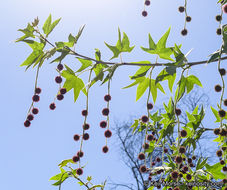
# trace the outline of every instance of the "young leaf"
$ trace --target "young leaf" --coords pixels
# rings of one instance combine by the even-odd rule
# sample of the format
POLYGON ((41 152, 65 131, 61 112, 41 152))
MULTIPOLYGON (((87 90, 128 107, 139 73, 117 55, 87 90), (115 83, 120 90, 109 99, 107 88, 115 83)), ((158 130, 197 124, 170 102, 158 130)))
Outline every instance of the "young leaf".
POLYGON ((211 106, 211 109, 217 120, 214 122, 220 122, 221 120, 217 110, 215 109, 211 106))
POLYGON ((149 86, 149 78, 144 78, 146 79, 139 83, 139 84, 137 88, 136 95, 136 101, 138 101, 142 96, 144 94, 146 90, 149 86))
POLYGON ((75 72, 81 72, 82 71, 88 67, 92 65, 92 61, 90 60, 83 59, 79 58, 77 58, 82 64, 82 66, 75 72))
POLYGON ((129 88, 138 84, 147 79, 145 78, 147 77, 142 77, 134 79, 137 80, 131 84, 127 86, 122 88, 123 89, 129 88))
POLYGON ((44 35, 45 33, 47 37, 48 34, 50 29, 52 18, 51 17, 51 13, 45 22, 42 28, 44 33, 44 35))
POLYGON ((134 79, 145 76, 148 71, 151 67, 152 66, 141 66, 133 76, 130 76, 131 79, 134 79))

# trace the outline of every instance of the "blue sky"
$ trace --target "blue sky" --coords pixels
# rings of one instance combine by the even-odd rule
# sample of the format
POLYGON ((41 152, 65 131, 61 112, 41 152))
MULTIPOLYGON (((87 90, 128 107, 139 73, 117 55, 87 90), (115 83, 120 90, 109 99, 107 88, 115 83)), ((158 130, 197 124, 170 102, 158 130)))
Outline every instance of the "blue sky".
MULTIPOLYGON (((86 24, 85 29, 76 49, 79 53, 93 57, 95 48, 100 48, 104 60, 109 60, 112 54, 105 46, 104 41, 112 45, 116 43, 118 27, 127 34, 132 45, 137 45, 131 54, 123 53, 123 60, 128 62, 133 61, 148 60, 153 61, 155 57, 141 51, 139 46, 148 46, 148 33, 150 33, 156 43, 171 25, 171 31, 167 45, 182 44, 182 49, 184 53, 194 48, 188 57, 189 61, 205 60, 209 54, 217 50, 221 44, 221 37, 216 35, 218 24, 215 20, 215 16, 220 13, 220 8, 215 1, 188 1, 188 13, 192 18, 192 22, 188 24, 189 35, 183 38, 180 34, 184 24, 184 16, 178 12, 178 8, 185 1, 152 1, 148 11, 148 17, 144 18, 140 15, 144 5, 142 0, 88 0, 84 1, 74 0, 57 1, 51 0, 22 0, 18 1, 10 0, 1 3, 0 21, 1 25, 1 63, 3 72, 1 72, 2 86, 0 115, 2 123, 0 128, 1 134, 0 142, 2 170, 1 177, 1 188, 7 190, 19 189, 23 190, 58 189, 47 180, 59 171, 57 165, 61 160, 70 158, 79 150, 79 145, 73 141, 73 134, 81 132, 82 121, 81 110, 85 108, 85 96, 80 95, 78 100, 74 105, 72 92, 67 93, 64 100, 57 103, 57 108, 54 112, 49 110, 49 105, 52 101, 59 88, 53 80, 57 74, 55 70, 56 65, 46 62, 41 69, 38 85, 42 88, 41 100, 37 105, 40 111, 30 128, 25 128, 23 124, 32 98, 35 76, 35 70, 23 71, 26 69, 18 66, 24 61, 31 51, 25 44, 19 43, 14 44, 14 40, 22 35, 17 29, 25 28, 28 23, 38 16, 42 25, 50 13, 55 20, 61 16, 62 20, 50 36, 50 42, 67 40, 69 33, 76 34, 81 25, 86 24)), ((103 130, 98 126, 103 117, 100 110, 107 105, 103 100, 103 96, 107 93, 107 85, 100 86, 96 84, 90 91, 90 108, 88 120, 91 126, 90 133, 91 138, 85 145, 85 158, 83 162, 87 164, 84 176, 91 175, 98 184, 108 178, 118 182, 130 181, 130 173, 119 159, 118 147, 115 146, 114 138, 109 141, 110 153, 105 155, 101 151, 101 147, 106 143, 103 134, 103 130)), ((137 68, 122 67, 116 72, 111 87, 112 100, 110 104, 111 112, 111 127, 114 128, 114 121, 120 123, 138 117, 146 113, 146 97, 141 98, 138 102, 135 102, 136 88, 122 90, 121 88, 131 83, 128 76, 133 74, 137 68)), ((195 66, 189 72, 199 77, 204 87, 203 91, 209 94, 211 105, 215 106, 220 97, 213 90, 214 85, 221 82, 215 62, 207 66, 195 66)), ((78 61, 68 58, 63 62, 75 69, 79 67, 78 61)), ((73 189, 77 186, 76 182, 70 180, 64 184, 63 189, 73 189)), ((155 107, 160 107, 167 98, 159 93, 155 107)), ((207 120, 208 127, 212 127, 209 123, 214 121, 214 117, 210 114, 210 110, 206 110, 211 118, 207 120)), ((158 75, 160 68, 154 70, 154 75, 158 75)), ((226 15, 223 15, 223 23, 226 23, 226 15)), ((82 79, 87 80, 86 73, 82 79)), ((167 87, 165 81, 163 86, 167 87)))

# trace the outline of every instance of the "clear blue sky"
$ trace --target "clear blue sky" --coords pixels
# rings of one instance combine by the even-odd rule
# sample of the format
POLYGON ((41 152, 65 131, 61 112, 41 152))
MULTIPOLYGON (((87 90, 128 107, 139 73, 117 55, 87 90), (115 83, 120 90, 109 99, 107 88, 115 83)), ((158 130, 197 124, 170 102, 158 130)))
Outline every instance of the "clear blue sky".
MULTIPOLYGON (((37 105, 41 111, 33 122, 30 128, 25 128, 23 124, 32 98, 35 76, 35 69, 24 72, 25 68, 19 67, 31 51, 25 44, 19 43, 15 44, 14 40, 23 34, 17 31, 20 28, 25 28, 28 23, 38 16, 42 25, 51 12, 53 19, 63 18, 50 37, 50 42, 67 40, 69 33, 76 34, 81 25, 86 24, 84 32, 78 43, 77 51, 82 54, 93 57, 95 48, 100 48, 104 60, 108 60, 113 54, 104 46, 104 41, 110 44, 115 44, 117 40, 117 31, 118 27, 128 35, 132 45, 137 45, 131 54, 123 54, 123 61, 154 60, 154 56, 142 52, 139 46, 148 46, 148 32, 156 42, 171 25, 171 32, 167 44, 171 47, 174 43, 182 44, 182 49, 185 53, 193 48, 192 53, 188 57, 190 61, 203 60, 211 53, 218 49, 221 44, 221 38, 215 34, 218 24, 215 20, 215 16, 221 12, 215 1, 189 1, 188 13, 192 18, 192 22, 188 24, 189 35, 185 38, 180 35, 184 22, 184 16, 178 12, 178 8, 185 1, 167 1, 161 0, 151 1, 151 6, 147 8, 149 16, 145 19, 140 15, 144 5, 142 0, 67 0, 63 1, 45 0, 9 0, 1 2, 0 22, 1 26, 1 74, 2 86, 0 115, 1 115, 0 139, 1 189, 8 190, 18 189, 23 190, 39 190, 44 189, 53 190, 57 189, 47 179, 59 172, 57 165, 61 160, 70 158, 79 150, 79 145, 73 141, 73 134, 81 132, 81 127, 83 120, 81 116, 81 110, 85 108, 85 97, 81 94, 77 102, 73 104, 73 96, 71 92, 66 95, 64 101, 57 103, 57 109, 53 112, 49 110, 49 105, 52 101, 58 89, 54 79, 57 74, 55 70, 56 65, 46 62, 41 69, 38 85, 42 88, 41 100, 37 105)), ((106 105, 103 98, 107 91, 107 85, 100 87, 97 83, 90 91, 90 108, 88 120, 91 126, 89 141, 85 142, 85 156, 84 163, 87 163, 84 177, 91 174, 97 183, 110 179, 120 182, 130 181, 130 173, 119 159, 118 147, 115 147, 114 137, 109 141, 110 153, 105 155, 101 151, 101 147, 106 143, 103 134, 103 130, 99 128, 99 123, 103 118, 101 111, 106 105)), ((112 100, 110 105, 111 109, 111 127, 114 128, 114 122, 129 121, 130 116, 140 116, 146 113, 145 96, 135 103, 136 88, 124 90, 120 89, 130 83, 129 76, 133 74, 137 68, 120 67, 114 76, 111 89, 112 100)), ((216 65, 212 63, 207 66, 197 66, 189 71, 199 77, 211 100, 211 105, 215 106, 219 98, 213 90, 214 85, 221 82, 216 65)), ((64 190, 77 189, 77 184, 70 180, 63 185, 64 190)), ((74 68, 78 68, 79 64, 76 60, 69 58, 63 62, 74 68)), ((156 106, 161 106, 166 97, 159 93, 156 106)), ((211 116, 209 121, 213 122, 215 117, 211 116)), ((160 70, 156 69, 154 75, 158 74, 160 70)), ((222 21, 226 23, 226 14, 222 21)), ((82 79, 87 79, 86 74, 82 79)), ((213 127, 208 123, 208 127, 213 127)))

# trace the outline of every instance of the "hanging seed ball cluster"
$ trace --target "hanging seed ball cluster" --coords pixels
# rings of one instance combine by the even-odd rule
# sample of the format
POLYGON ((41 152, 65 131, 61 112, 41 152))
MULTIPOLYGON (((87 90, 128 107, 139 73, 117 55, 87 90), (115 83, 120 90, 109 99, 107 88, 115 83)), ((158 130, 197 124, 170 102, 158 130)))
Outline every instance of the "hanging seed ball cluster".
POLYGON ((186 28, 186 22, 191 22, 192 19, 190 15, 189 17, 186 12, 186 7, 184 6, 180 6, 178 9, 179 12, 181 13, 185 13, 185 26, 183 30, 181 31, 181 35, 184 36, 186 36, 188 34, 188 30, 186 28))
POLYGON ((39 102, 40 100, 40 96, 39 96, 42 90, 40 89, 42 88, 36 87, 35 90, 34 94, 32 98, 32 109, 30 109, 26 119, 24 123, 25 128, 26 127, 30 127, 32 119, 33 121, 34 119, 34 115, 37 115, 39 113, 39 109, 33 106, 33 104, 39 102))
POLYGON ((146 7, 149 6, 150 6, 150 0, 145 0, 144 5, 144 10, 142 11, 142 15, 143 17, 147 17, 148 13, 146 10, 146 7))

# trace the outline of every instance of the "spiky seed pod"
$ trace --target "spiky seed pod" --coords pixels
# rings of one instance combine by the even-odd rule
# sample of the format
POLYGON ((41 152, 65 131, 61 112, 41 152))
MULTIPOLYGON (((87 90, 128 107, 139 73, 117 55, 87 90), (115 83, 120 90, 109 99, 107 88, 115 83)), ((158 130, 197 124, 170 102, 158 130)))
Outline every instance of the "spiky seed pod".
POLYGON ((145 158, 145 154, 143 153, 139 153, 138 158, 140 160, 144 160, 145 158))
POLYGON ((175 112, 177 116, 181 115, 181 110, 177 108, 176 107, 175 112))
POLYGON ((222 89, 222 87, 218 84, 219 85, 215 85, 215 90, 216 92, 220 92, 222 89))
POLYGON ((29 127, 31 124, 32 123, 28 120, 27 119, 24 123, 25 128, 26 127, 29 127))
POLYGON ((32 121, 34 118, 35 117, 31 114, 30 113, 27 117, 27 120, 32 121))
POLYGON ((151 110, 152 108, 153 110, 153 104, 152 103, 148 103, 147 105, 147 109, 151 110))
POLYGON ((186 18, 186 22, 191 22, 191 20, 192 20, 190 16, 187 16, 186 18))
POLYGON ((108 108, 104 108, 102 111, 102 113, 104 116, 108 116, 109 114, 109 109, 108 108))
POLYGON ((64 93, 65 95, 67 91, 66 88, 61 88, 60 90, 60 94, 64 95, 64 93))
POLYGON ((222 109, 218 111, 220 117, 225 117, 226 113, 225 110, 222 109))
POLYGON ((60 101, 64 99, 64 96, 62 94, 58 94, 57 97, 58 100, 60 101))
POLYGON ((72 162, 77 162, 81 159, 77 156, 73 156, 72 160, 74 161, 72 162))
POLYGON ((61 71, 62 71, 64 67, 60 62, 57 67, 58 70, 61 71))
POLYGON ((220 68, 219 71, 220 75, 223 76, 226 74, 226 70, 224 68, 220 68))
POLYGON ((187 174, 186 177, 187 180, 191 180, 192 178, 190 174, 187 174))
POLYGON ((152 141, 154 138, 154 136, 152 134, 148 134, 150 135, 147 135, 147 139, 148 141, 152 141))
POLYGON ((50 109, 53 110, 57 107, 56 106, 55 103, 51 103, 49 106, 50 109))
POLYGON ((224 100, 224 105, 227 106, 227 99, 224 100))
POLYGON ((215 19, 217 20, 215 21, 219 21, 218 22, 222 20, 222 16, 220 15, 216 15, 215 19))
POLYGON ((90 139, 89 138, 89 134, 88 133, 84 133, 83 135, 83 139, 86 140, 90 139))
POLYGON ((32 98, 32 99, 34 102, 38 102, 40 99, 39 95, 37 95, 35 94, 32 98))
POLYGON ((87 116, 88 115, 88 111, 86 110, 82 110, 82 114, 83 116, 87 116))
POLYGON ((219 149, 216 153, 217 156, 220 157, 222 156, 222 151, 220 150, 219 149))
POLYGON ((186 137, 187 135, 187 131, 186 130, 182 130, 180 133, 181 137, 186 137))
POLYGON ((78 151, 77 154, 77 156, 82 157, 83 157, 84 153, 82 151, 78 151))
POLYGON ((145 11, 142 11, 142 16, 146 17, 148 15, 147 11, 143 10, 145 11))
POLYGON ((196 160, 196 156, 194 154, 192 157, 192 160, 196 160))
POLYGON ((59 84, 62 82, 62 77, 60 76, 58 76, 55 78, 55 82, 59 84))
POLYGON ((36 115, 36 113, 37 115, 39 111, 38 108, 33 108, 32 111, 32 113, 36 115))
POLYGON ((106 128, 107 126, 107 122, 105 121, 101 121, 100 124, 101 129, 102 128, 106 128))
POLYGON ((140 166, 140 172, 143 173, 147 172, 147 167, 145 165, 141 165, 143 166, 140 166))
POLYGON ((146 123, 147 121, 148 123, 148 117, 145 115, 141 117, 142 122, 146 123))
POLYGON ((183 13, 185 10, 186 9, 182 6, 181 6, 178 8, 179 12, 183 13))
POLYGON ((110 138, 112 135, 112 133, 109 129, 104 132, 104 136, 107 138, 110 138))
POLYGON ((179 148, 179 152, 182 154, 183 154, 187 151, 186 150, 184 146, 182 146, 179 148))
POLYGON ((40 94, 41 92, 41 88, 37 87, 35 90, 36 95, 37 94, 40 94))
POLYGON ((80 139, 80 135, 76 134, 74 136, 74 140, 77 141, 80 139))
POLYGON ((82 175, 83 173, 83 169, 82 168, 78 168, 76 171, 77 175, 82 175))
POLYGON ((111 96, 108 94, 104 96, 104 100, 108 102, 111 100, 111 96))
POLYGON ((91 126, 87 123, 86 122, 83 126, 84 131, 85 130, 88 130, 90 127, 91 126))
POLYGON ((181 32, 181 35, 186 36, 188 32, 187 29, 183 29, 181 32))
POLYGON ((176 180, 178 177, 178 172, 177 171, 173 171, 171 174, 172 179, 176 180))
POLYGON ((181 164, 183 160, 181 156, 176 156, 175 161, 177 164, 181 164))
POLYGON ((220 129, 219 128, 215 128, 213 131, 215 135, 219 135, 220 131, 220 129))
POLYGON ((109 149, 108 146, 104 146, 102 149, 103 153, 107 153, 109 149))

